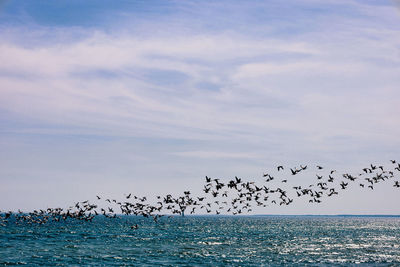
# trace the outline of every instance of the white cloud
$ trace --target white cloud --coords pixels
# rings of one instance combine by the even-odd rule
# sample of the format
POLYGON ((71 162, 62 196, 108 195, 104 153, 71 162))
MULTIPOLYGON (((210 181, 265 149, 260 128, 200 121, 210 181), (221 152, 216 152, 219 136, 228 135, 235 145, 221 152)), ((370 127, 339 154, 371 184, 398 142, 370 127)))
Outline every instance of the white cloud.
MULTIPOLYGON (((286 130, 307 132, 298 121, 308 111, 321 106, 329 109, 325 114, 332 119, 332 110, 348 98, 360 94, 365 100, 361 87, 368 84, 370 80, 384 75, 393 81, 392 85, 385 85, 386 89, 395 86, 398 64, 384 65, 385 71, 379 71, 384 63, 369 61, 370 57, 387 58, 380 54, 382 48, 395 48, 398 44, 398 39, 391 35, 385 37, 385 43, 378 45, 374 39, 358 36, 356 45, 350 37, 347 50, 344 43, 338 48, 313 39, 290 43, 283 39, 251 39, 236 35, 211 35, 142 39, 124 36, 118 37, 97 34, 66 46, 58 44, 29 48, 12 43, 3 43, 0 55, 1 62, 10 62, 0 66, 2 72, 1 81, 3 85, 1 92, 3 107, 20 115, 54 123, 60 120, 69 125, 93 127, 95 132, 99 129, 116 134, 148 134, 158 136, 175 136, 179 138, 202 138, 236 136, 253 136, 256 131, 260 135, 270 130, 286 130), (172 71, 186 76, 186 80, 160 85, 157 79, 164 79, 162 71, 172 71), (336 89, 343 92, 340 97, 334 97, 330 89, 324 89, 325 84, 336 83, 338 78, 349 82, 349 89, 336 89), (212 92, 195 87, 198 82, 214 82, 218 89, 212 92), (308 100, 310 94, 323 96, 313 103, 308 100), (294 52, 306 57, 291 59, 294 52), (269 55, 282 55, 269 60, 265 60, 269 55), (357 78, 356 88, 351 89, 351 83, 357 78), (103 71, 107 71, 115 76, 108 77, 103 71), (150 80, 145 76, 155 71, 150 80), (269 100, 281 103, 274 106, 269 100)), ((354 123, 355 115, 362 125, 366 121, 358 115, 371 109, 362 103, 354 100, 348 113, 336 118, 338 122, 342 121, 354 123)), ((310 118, 310 124, 328 126, 314 114, 310 118)), ((385 117, 384 109, 378 112, 385 117)), ((369 128, 355 123, 365 130, 369 128)), ((327 127, 331 131, 343 131, 327 127)), ((338 36, 342 42, 344 37, 338 36)))
POLYGON ((253 153, 235 153, 237 152, 231 153, 227 152, 215 151, 186 151, 182 152, 175 152, 170 154, 185 157, 203 158, 208 159, 218 158, 233 159, 253 159, 258 157, 260 156, 253 153))

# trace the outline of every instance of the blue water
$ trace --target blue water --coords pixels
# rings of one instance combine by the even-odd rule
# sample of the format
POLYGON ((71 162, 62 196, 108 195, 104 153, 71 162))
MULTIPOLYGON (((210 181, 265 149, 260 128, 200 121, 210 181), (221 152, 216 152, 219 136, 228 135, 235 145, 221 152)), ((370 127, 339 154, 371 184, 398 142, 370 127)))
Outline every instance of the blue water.
POLYGON ((193 217, 161 218, 157 224, 148 219, 135 217, 111 219, 98 217, 92 222, 69 221, 60 223, 49 223, 45 225, 17 225, 10 223, 0 229, 0 265, 16 264, 39 265, 83 265, 122 266, 126 265, 143 266, 230 266, 309 265, 313 266, 330 265, 348 265, 352 263, 369 263, 373 265, 392 266, 400 266, 400 217, 318 217, 296 216, 257 216, 239 217, 197 216, 193 217), (134 230, 129 227, 137 223, 139 228, 134 230))

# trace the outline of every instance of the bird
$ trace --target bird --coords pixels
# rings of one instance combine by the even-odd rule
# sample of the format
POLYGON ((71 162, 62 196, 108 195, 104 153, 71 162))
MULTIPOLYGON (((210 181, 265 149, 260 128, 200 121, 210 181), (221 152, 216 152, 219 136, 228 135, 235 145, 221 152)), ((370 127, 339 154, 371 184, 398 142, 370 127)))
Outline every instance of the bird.
POLYGON ((343 180, 342 183, 339 185, 343 188, 341 189, 346 189, 346 188, 348 184, 349 183, 345 183, 343 180))

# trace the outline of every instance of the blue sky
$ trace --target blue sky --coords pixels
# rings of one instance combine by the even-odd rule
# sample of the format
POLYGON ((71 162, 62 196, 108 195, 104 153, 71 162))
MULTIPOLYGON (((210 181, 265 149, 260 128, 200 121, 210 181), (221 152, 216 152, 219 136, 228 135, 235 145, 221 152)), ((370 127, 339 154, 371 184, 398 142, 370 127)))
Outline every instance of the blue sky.
MULTIPOLYGON (((206 175, 228 179, 236 176, 260 181, 263 171, 273 170, 279 163, 289 166, 320 164, 343 171, 356 171, 372 162, 389 165, 389 159, 400 159, 399 87, 400 81, 400 9, 397 2, 388 1, 235 1, 116 1, 110 6, 109 1, 0 1, 0 210, 41 208, 47 206, 65 205, 101 194, 118 197, 126 193, 151 194, 179 193, 187 189, 196 192, 206 175)), ((400 206, 385 202, 398 199, 399 193, 389 183, 371 192, 354 190, 316 207, 301 202, 284 209, 271 208, 258 213, 304 214, 367 213, 400 213, 400 206)), ((310 171, 310 177, 302 177, 306 181, 315 178, 310 171)))

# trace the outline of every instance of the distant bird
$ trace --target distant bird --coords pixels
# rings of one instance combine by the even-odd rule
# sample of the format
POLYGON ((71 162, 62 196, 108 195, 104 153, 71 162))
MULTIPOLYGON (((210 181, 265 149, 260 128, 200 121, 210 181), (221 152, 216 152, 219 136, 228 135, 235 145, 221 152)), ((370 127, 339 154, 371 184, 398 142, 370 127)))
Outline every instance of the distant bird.
POLYGON ((338 194, 337 190, 336 192, 334 188, 331 188, 330 190, 330 194, 329 192, 328 196, 332 196, 334 194, 338 194))
POLYGON ((5 219, 11 218, 10 217, 12 214, 12 212, 10 211, 6 213, 5 214, 5 219))
POLYGON ((342 183, 339 185, 343 188, 341 189, 346 189, 346 188, 348 185, 348 183, 345 183, 343 180, 342 183))
POLYGON ((366 173, 372 173, 372 170, 368 168, 363 168, 363 171, 366 173))

